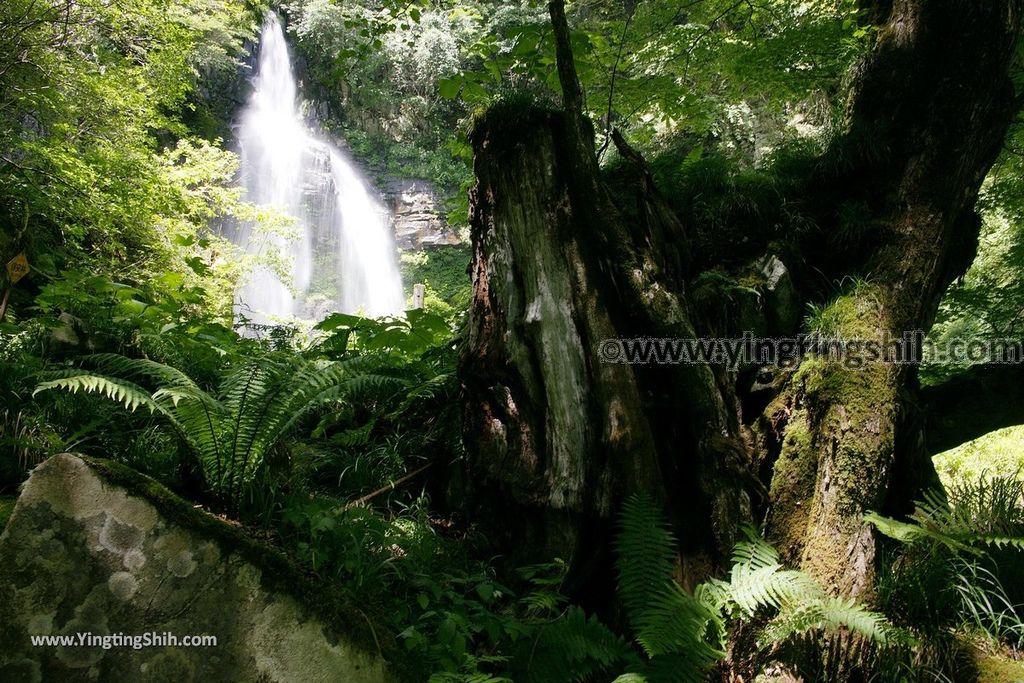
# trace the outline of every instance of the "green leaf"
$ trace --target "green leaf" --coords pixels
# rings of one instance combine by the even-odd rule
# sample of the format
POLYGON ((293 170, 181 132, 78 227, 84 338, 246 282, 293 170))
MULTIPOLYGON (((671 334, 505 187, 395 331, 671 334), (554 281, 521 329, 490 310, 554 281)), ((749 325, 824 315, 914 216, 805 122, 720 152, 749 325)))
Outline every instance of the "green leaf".
POLYGON ((457 97, 464 81, 463 76, 455 76, 442 79, 438 82, 438 88, 439 96, 445 99, 453 99, 457 97))
POLYGON ((475 103, 485 101, 488 96, 487 92, 482 86, 475 82, 466 81, 462 91, 462 99, 468 103, 475 103))

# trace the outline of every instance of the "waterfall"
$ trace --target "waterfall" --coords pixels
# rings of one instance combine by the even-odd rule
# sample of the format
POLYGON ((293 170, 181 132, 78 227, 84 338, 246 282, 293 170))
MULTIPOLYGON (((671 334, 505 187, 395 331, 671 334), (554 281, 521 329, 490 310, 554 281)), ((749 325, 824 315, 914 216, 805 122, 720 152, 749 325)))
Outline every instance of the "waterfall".
POLYGON ((276 15, 270 12, 263 26, 253 92, 241 115, 238 129, 241 181, 247 201, 274 210, 269 230, 250 223, 235 231, 235 240, 250 254, 263 256, 270 263, 256 267, 237 295, 237 313, 256 324, 267 324, 295 317, 313 319, 332 311, 359 313, 372 317, 401 314, 404 300, 388 213, 344 152, 309 129, 299 114, 297 86, 283 29, 276 15))

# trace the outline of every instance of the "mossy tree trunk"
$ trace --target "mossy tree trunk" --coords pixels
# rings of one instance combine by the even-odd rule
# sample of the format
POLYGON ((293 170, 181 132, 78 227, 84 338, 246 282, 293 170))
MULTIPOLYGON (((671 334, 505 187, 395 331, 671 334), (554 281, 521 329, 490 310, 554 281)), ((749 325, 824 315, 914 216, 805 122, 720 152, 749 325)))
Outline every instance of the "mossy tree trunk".
MULTIPOLYGON (((1000 150, 1015 109, 1014 92, 1008 76, 1016 45, 1020 6, 1007 2, 904 1, 893 3, 870 56, 863 66, 850 98, 848 131, 832 152, 845 158, 841 171, 814 181, 849 187, 853 197, 868 205, 885 238, 866 261, 866 280, 831 306, 836 333, 848 339, 902 338, 905 332, 929 330, 944 290, 972 261, 980 227, 974 207, 980 185, 1000 150)), ((769 529, 789 555, 839 593, 855 596, 870 591, 875 563, 875 538, 862 519, 866 510, 904 507, 931 467, 921 433, 915 375, 911 366, 879 362, 858 370, 816 359, 804 361, 777 408, 796 412, 797 420, 781 429, 782 452, 772 484, 773 509, 769 529)))
MULTIPOLYGON (((875 561, 874 537, 861 520, 865 510, 905 501, 919 485, 926 452, 913 369, 884 363, 856 371, 813 358, 776 383, 776 396, 756 421, 747 416, 736 374, 707 365, 630 365, 601 362, 602 340, 647 337, 689 338, 741 328, 739 321, 710 320, 687 287, 711 263, 690 251, 698 241, 660 199, 642 159, 618 139, 635 181, 631 202, 615 201, 599 173, 590 126, 583 116, 561 1, 550 3, 565 107, 559 112, 505 103, 481 118, 472 136, 477 180, 471 199, 474 298, 460 372, 465 394, 465 435, 472 480, 471 504, 500 547, 518 561, 560 557, 572 560, 571 590, 603 589, 610 574, 609 550, 615 513, 623 497, 643 489, 666 503, 682 542, 684 581, 696 580, 724 561, 741 525, 769 511, 770 533, 788 556, 846 595, 869 590, 875 561)), ((851 91, 846 130, 805 181, 808 206, 823 196, 867 206, 883 237, 866 246, 858 263, 816 243, 792 259, 838 279, 847 273, 872 273, 854 291, 830 305, 837 331, 854 338, 930 328, 943 289, 969 264, 979 228, 973 207, 981 181, 997 155, 1015 106, 1008 70, 1015 48, 1021 2, 966 3, 949 0, 903 0, 876 7, 883 28, 851 91)), ((827 230, 837 218, 835 205, 821 205, 815 218, 827 230)), ((804 300, 824 300, 826 292, 809 290, 803 278, 804 300)))

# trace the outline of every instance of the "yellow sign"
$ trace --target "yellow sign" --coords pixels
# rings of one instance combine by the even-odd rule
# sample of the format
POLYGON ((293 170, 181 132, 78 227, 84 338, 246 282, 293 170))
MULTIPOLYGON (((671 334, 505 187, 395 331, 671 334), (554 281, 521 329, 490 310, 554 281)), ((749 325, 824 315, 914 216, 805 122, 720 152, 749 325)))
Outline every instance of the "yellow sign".
POLYGON ((29 264, 24 252, 16 256, 5 265, 12 285, 17 282, 29 272, 29 264))

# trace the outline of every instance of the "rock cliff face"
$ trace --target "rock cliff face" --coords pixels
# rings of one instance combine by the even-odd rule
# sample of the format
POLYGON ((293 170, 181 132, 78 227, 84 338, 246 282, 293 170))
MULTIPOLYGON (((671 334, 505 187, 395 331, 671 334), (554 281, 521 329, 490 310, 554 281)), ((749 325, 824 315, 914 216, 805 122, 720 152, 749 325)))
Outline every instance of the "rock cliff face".
POLYGON ((408 178, 396 178, 390 180, 384 188, 385 201, 392 212, 396 244, 401 250, 418 250, 441 245, 453 245, 461 243, 458 236, 446 223, 443 213, 442 201, 434 185, 427 180, 408 178))
POLYGON ((324 618, 296 596, 304 580, 297 576, 281 578, 285 560, 212 517, 192 508, 149 479, 105 463, 63 453, 39 465, 27 481, 0 542, 0 680, 25 682, 52 681, 345 681, 375 683, 393 680, 374 642, 383 633, 368 634, 368 620, 353 607, 352 621, 324 618), (200 647, 118 647, 114 635, 142 636, 153 633, 181 638, 198 635, 216 636, 217 644, 200 647), (32 644, 32 636, 79 636, 108 637, 109 649, 100 644, 92 646, 32 644))

